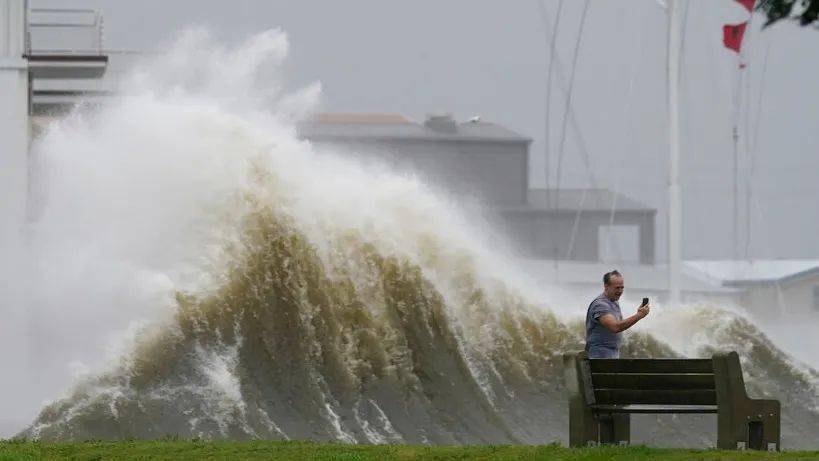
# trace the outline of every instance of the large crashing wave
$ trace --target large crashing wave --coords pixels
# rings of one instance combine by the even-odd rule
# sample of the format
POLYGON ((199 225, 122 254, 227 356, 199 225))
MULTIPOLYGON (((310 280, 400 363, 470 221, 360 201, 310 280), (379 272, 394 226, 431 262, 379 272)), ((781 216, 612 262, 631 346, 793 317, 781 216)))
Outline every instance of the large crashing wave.
MULTIPOLYGON (((52 172, 41 220, 41 240, 76 250, 77 241, 56 244, 65 234, 49 231, 48 222, 72 218, 56 211, 82 196, 102 226, 121 218, 128 224, 114 229, 125 234, 136 223, 140 232, 132 239, 113 239, 82 254, 115 255, 135 271, 153 273, 154 289, 172 294, 169 312, 137 332, 132 344, 108 370, 83 378, 65 397, 47 405, 23 435, 51 439, 162 437, 313 439, 379 443, 543 443, 565 438, 568 425, 562 375, 561 354, 582 348, 582 328, 575 322, 564 323, 539 305, 539 292, 522 285, 507 263, 493 254, 472 221, 416 180, 339 158, 296 139, 292 121, 310 108, 316 88, 287 97, 257 89, 258 71, 286 56, 286 39, 277 32, 259 35, 235 50, 212 51, 215 45, 199 32, 186 36, 172 53, 135 75, 128 94, 99 113, 76 116, 51 128, 41 143, 41 162, 52 172), (98 183, 98 175, 62 178, 67 143, 114 171, 114 181, 98 183), (133 203, 124 217, 116 203, 88 196, 88 182, 132 193, 133 203), (157 177, 163 191, 175 192, 168 204, 139 189, 157 177), (139 259, 126 249, 135 243, 154 257, 139 259), (144 225, 149 219, 160 219, 159 226, 144 225), (151 171, 152 164, 173 171, 151 171)), ((651 325, 669 344, 646 334, 629 335, 624 354, 633 356, 708 355, 715 349, 739 349, 752 390, 783 399, 786 446, 799 446, 800 431, 819 428, 815 372, 800 370, 747 321, 720 309, 704 308, 658 314, 651 325), (674 343, 673 333, 708 331, 707 341, 674 343)), ((669 419, 663 424, 641 428, 643 439, 699 441, 708 431, 686 420, 669 419)), ((99 271, 110 261, 97 259, 99 271)))
POLYGON ((45 409, 31 432, 42 437, 151 437, 170 433, 188 437, 261 437, 380 442, 396 441, 450 443, 542 440, 551 419, 543 416, 551 401, 559 399, 554 377, 559 377, 559 353, 578 344, 576 337, 550 315, 531 311, 512 295, 491 302, 464 267, 459 282, 463 303, 449 304, 424 275, 422 269, 400 257, 383 255, 357 235, 342 236, 332 261, 323 262, 312 245, 275 211, 264 207, 245 217, 244 258, 231 268, 223 285, 213 294, 202 296, 179 294, 176 321, 141 339, 125 367, 79 386, 72 396, 45 409))

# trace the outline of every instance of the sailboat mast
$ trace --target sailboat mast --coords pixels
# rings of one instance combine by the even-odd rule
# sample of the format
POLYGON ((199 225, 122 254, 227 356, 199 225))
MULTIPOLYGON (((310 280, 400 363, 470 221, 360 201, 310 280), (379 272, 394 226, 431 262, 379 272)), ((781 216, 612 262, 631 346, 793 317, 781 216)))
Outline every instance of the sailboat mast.
POLYGON ((681 231, 681 194, 679 180, 679 75, 681 31, 679 0, 668 0, 668 31, 667 70, 668 88, 669 170, 669 211, 668 246, 669 278, 668 282, 669 290, 669 302, 674 305, 680 301, 681 231))

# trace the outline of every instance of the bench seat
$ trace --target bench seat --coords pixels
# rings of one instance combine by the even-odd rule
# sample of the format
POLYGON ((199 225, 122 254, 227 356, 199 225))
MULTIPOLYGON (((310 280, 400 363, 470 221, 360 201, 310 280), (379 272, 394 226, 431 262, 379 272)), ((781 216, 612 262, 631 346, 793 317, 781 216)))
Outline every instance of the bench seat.
POLYGON ((718 409, 717 405, 702 405, 698 406, 690 405, 591 405, 590 408, 596 413, 624 413, 647 414, 716 414, 718 409))

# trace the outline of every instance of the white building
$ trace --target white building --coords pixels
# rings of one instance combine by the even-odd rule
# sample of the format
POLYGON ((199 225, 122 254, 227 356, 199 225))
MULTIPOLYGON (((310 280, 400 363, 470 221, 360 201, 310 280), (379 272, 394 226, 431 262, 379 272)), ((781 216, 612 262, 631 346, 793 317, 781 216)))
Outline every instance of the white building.
POLYGON ((721 287, 739 290, 737 303, 747 309, 756 316, 762 318, 775 319, 782 316, 819 319, 819 260, 807 260, 764 260, 742 261, 721 260, 715 261, 686 261, 685 266, 689 272, 701 274, 710 283, 721 287))

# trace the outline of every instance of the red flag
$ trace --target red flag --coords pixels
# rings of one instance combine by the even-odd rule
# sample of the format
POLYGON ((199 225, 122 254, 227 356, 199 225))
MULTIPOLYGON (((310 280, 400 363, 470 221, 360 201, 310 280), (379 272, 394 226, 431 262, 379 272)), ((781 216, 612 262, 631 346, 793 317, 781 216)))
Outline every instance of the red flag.
POLYGON ((746 9, 751 13, 755 3, 755 0, 734 0, 739 3, 746 9))
POLYGON ((727 24, 723 26, 723 42, 725 47, 733 50, 738 53, 740 52, 742 42, 747 22, 733 25, 727 24))

